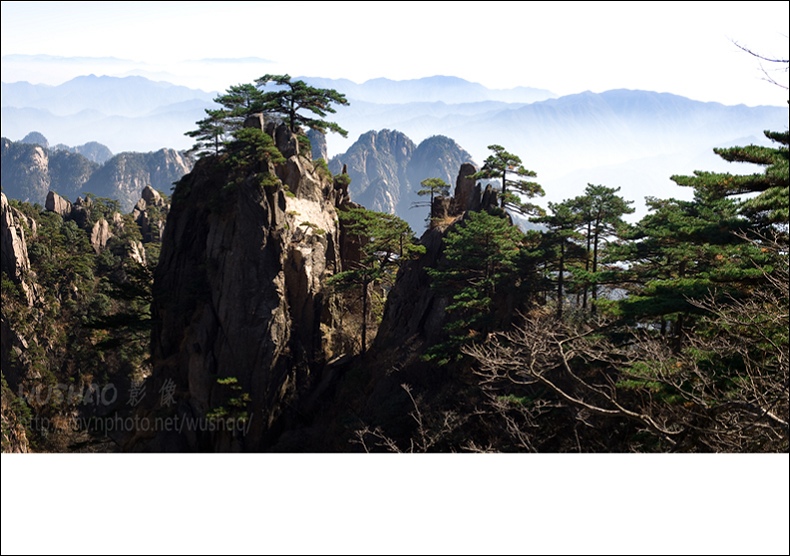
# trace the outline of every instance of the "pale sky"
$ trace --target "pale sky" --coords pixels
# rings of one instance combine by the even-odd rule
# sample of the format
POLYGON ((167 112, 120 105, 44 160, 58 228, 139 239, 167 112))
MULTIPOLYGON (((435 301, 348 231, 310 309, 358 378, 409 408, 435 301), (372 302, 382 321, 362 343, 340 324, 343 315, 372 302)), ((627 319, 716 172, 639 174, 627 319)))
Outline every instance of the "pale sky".
MULTIPOLYGON (((787 92, 764 81, 759 60, 737 49, 732 40, 768 56, 788 58, 788 1, 754 2, 27 2, 2 1, 2 54, 36 54, 122 58, 135 63, 29 65, 2 61, 3 82, 23 80, 56 84, 84 73, 124 75, 141 69, 147 75, 209 90, 223 90, 234 83, 251 82, 264 73, 344 78, 359 82, 374 78, 408 79, 437 75, 453 75, 494 88, 525 86, 547 89, 561 95, 590 90, 596 92, 619 88, 655 90, 723 104, 786 105, 787 92), (213 64, 212 69, 187 61, 205 58, 255 57, 271 63, 213 64)), ((777 80, 787 82, 787 73, 765 63, 777 80)))

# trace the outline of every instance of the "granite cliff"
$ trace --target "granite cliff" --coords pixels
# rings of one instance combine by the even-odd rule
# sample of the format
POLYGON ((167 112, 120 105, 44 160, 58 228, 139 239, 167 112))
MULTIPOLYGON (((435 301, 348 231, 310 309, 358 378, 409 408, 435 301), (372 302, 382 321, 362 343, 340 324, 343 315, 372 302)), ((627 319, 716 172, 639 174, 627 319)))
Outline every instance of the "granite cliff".
POLYGON ((152 349, 153 373, 148 382, 154 392, 171 387, 173 406, 144 405, 146 419, 164 415, 196 424, 179 432, 140 433, 125 442, 125 450, 184 451, 265 451, 284 429, 299 421, 306 397, 318 383, 328 360, 343 354, 343 340, 338 338, 340 316, 324 280, 342 268, 340 229, 336 209, 350 202, 344 189, 336 186, 330 174, 299 153, 299 144, 284 126, 264 125, 262 118, 248 120, 247 125, 260 127, 273 138, 286 160, 240 175, 217 157, 204 157, 176 186, 163 240, 160 262, 154 276, 152 349), (246 431, 210 430, 199 426, 201 420, 219 416, 245 423, 246 431))

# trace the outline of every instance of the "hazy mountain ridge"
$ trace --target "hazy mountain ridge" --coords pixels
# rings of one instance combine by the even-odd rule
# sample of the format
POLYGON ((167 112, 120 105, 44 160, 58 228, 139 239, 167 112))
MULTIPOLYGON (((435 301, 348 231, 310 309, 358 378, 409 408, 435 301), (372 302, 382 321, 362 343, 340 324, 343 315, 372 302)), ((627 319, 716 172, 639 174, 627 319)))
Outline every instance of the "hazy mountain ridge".
POLYGON ((332 79, 316 77, 300 77, 307 83, 317 87, 335 89, 344 94, 350 99, 381 104, 399 104, 417 102, 440 102, 451 104, 492 101, 505 102, 529 103, 558 97, 549 90, 526 87, 518 87, 510 89, 490 89, 478 83, 473 83, 457 77, 449 76, 433 76, 423 78, 397 81, 385 78, 372 79, 359 84, 346 79, 332 79))
MULTIPOLYGON (((738 138, 754 137, 757 143, 764 142, 763 130, 785 128, 789 110, 782 106, 733 106, 695 101, 677 95, 647 91, 616 90, 599 93, 587 92, 529 103, 510 103, 499 100, 479 100, 480 94, 495 95, 480 85, 455 78, 435 77, 400 82, 382 79, 359 84, 346 80, 308 78, 314 85, 338 88, 352 99, 349 106, 341 106, 331 118, 349 131, 347 140, 333 133, 326 138, 329 157, 345 153, 362 134, 379 129, 399 130, 416 143, 434 135, 452 137, 478 160, 486 158, 489 144, 500 144, 521 157, 526 167, 535 171, 547 194, 546 200, 558 201, 578 193, 586 183, 606 179, 609 185, 622 187, 624 195, 640 204, 644 196, 669 187, 677 197, 688 193, 668 180, 671 174, 696 169, 686 167, 690 160, 707 159, 718 169, 723 162, 711 154, 713 145, 730 144, 738 138), (631 171, 618 175, 612 168, 620 164, 632 166, 642 160, 650 161, 634 176, 631 171), (421 102, 403 102, 417 95, 421 102), (472 96, 462 97, 461 90, 472 96), (394 98, 401 102, 388 104, 394 98)), ((92 77, 73 80, 63 91, 84 85, 84 106, 75 103, 73 94, 68 101, 76 113, 60 116, 44 108, 8 106, 3 83, 2 135, 13 139, 22 137, 35 128, 59 142, 71 144, 99 141, 114 151, 151 151, 166 147, 186 150, 192 143, 185 135, 212 104, 209 93, 191 89, 192 98, 165 96, 158 100, 153 92, 172 90, 139 77, 127 82, 147 89, 148 112, 139 117, 105 113, 112 105, 99 84, 117 86, 128 81, 117 78, 92 77)), ((52 94, 53 87, 26 84, 17 84, 20 90, 40 89, 40 99, 52 94)))
POLYGON ((40 108, 60 116, 75 114, 88 107, 109 115, 142 116, 160 107, 196 99, 211 102, 215 94, 160 81, 153 81, 139 76, 117 77, 89 75, 76 78, 57 86, 35 85, 26 82, 12 83, 2 83, 2 107, 17 107, 40 108))

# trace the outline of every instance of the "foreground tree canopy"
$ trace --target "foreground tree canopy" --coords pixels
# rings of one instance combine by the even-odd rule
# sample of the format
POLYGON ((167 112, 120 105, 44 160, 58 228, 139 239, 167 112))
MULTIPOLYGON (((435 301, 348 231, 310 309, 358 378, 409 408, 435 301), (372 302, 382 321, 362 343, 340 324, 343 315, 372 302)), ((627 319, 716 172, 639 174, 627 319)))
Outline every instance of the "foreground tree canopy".
POLYGON ((196 140, 193 150, 200 154, 217 154, 230 143, 246 118, 252 114, 261 113, 272 116, 284 122, 293 133, 302 133, 303 126, 323 133, 332 132, 337 133, 345 137, 348 133, 334 122, 325 119, 328 114, 337 112, 334 105, 349 105, 344 95, 333 89, 325 89, 313 87, 301 80, 294 81, 289 75, 275 75, 267 74, 258 79, 255 84, 242 84, 229 87, 224 94, 217 96, 214 100, 222 108, 205 110, 207 117, 197 122, 197 129, 185 133, 196 140))
POLYGON ((501 184, 500 204, 501 208, 509 208, 525 215, 533 215, 543 213, 541 208, 524 200, 544 195, 545 193, 539 184, 529 180, 537 175, 534 171, 526 169, 519 157, 507 151, 502 146, 494 144, 487 148, 493 152, 486 159, 480 171, 475 174, 473 178, 480 179, 499 180, 501 184))

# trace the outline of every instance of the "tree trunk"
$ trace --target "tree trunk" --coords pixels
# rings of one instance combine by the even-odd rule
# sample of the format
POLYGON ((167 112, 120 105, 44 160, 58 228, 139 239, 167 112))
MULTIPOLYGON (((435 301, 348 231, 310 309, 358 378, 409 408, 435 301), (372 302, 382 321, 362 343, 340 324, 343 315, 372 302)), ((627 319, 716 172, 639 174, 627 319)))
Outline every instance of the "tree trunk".
MULTIPOLYGON (((588 273, 590 269, 590 265, 591 243, 592 238, 591 221, 588 221, 587 225, 586 244, 585 272, 588 273)), ((583 310, 587 310, 588 301, 588 297, 589 283, 587 278, 585 278, 583 293, 583 299, 582 306, 583 310)))
POLYGON ((500 206, 503 210, 505 208, 505 204, 506 182, 506 167, 503 167, 502 178, 501 202, 500 206))
POLYGON ((564 276, 564 268, 565 246, 565 239, 563 238, 560 248, 558 283, 557 294, 557 318, 561 320, 563 316, 563 298, 564 276))
POLYGON ((367 331, 368 309, 368 283, 367 281, 363 283, 363 299, 362 316, 361 341, 362 345, 361 350, 361 355, 364 355, 366 352, 367 340, 367 331))
MULTIPOLYGON (((598 256, 599 234, 600 232, 598 224, 597 226, 596 224, 594 236, 593 249, 592 270, 593 274, 597 273, 598 265, 598 256)), ((596 302, 598 297, 597 278, 593 284, 592 289, 592 294, 593 304, 591 310, 592 314, 596 314, 596 309, 595 300, 596 302)))

